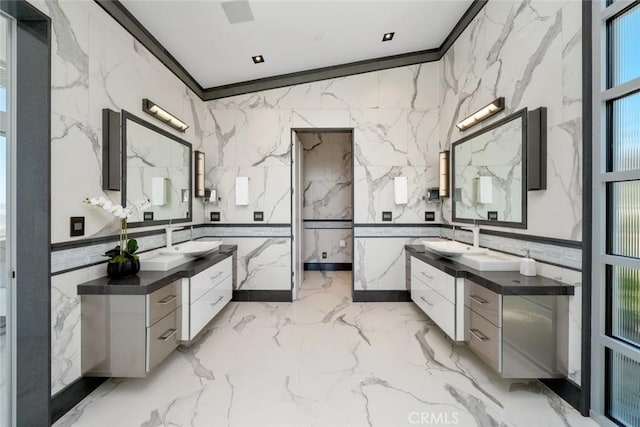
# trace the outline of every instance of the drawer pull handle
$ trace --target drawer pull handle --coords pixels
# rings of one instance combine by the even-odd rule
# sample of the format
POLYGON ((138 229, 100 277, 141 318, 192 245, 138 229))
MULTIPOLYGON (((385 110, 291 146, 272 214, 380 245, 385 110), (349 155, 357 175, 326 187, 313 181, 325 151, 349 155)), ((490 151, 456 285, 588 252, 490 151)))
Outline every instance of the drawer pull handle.
POLYGON ((211 303, 211 307, 212 307, 218 304, 223 298, 223 296, 219 296, 217 300, 215 302, 211 303))
POLYGON ((468 331, 472 336, 481 341, 485 341, 489 340, 489 338, 476 329, 469 329, 468 331))
POLYGON ((430 275, 423 271, 422 270, 421 274, 429 279, 433 280, 433 276, 430 275))
POLYGON ((158 300, 158 304, 167 304, 172 301, 176 299, 176 295, 171 295, 159 301, 158 300))
POLYGON ((478 296, 474 295, 469 295, 469 298, 473 301, 477 303, 482 305, 488 303, 488 301, 478 296))
POLYGON ((433 303, 429 302, 424 296, 422 296, 420 297, 422 301, 424 301, 427 305, 432 306, 433 306, 433 303))
POLYGON ((214 275, 210 277, 211 282, 212 281, 214 280, 222 274, 223 274, 223 271, 218 271, 217 274, 214 275))
POLYGON ((173 329, 169 329, 162 334, 158 339, 162 341, 166 341, 168 340, 176 334, 177 330, 172 328, 173 329))

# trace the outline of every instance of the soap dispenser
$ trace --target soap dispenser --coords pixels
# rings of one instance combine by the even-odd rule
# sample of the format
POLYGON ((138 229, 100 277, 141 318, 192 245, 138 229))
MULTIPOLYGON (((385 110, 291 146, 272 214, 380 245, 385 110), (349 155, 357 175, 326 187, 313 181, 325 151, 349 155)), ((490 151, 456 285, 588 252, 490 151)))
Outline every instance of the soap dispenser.
POLYGON ((526 256, 520 260, 520 274, 526 276, 532 276, 530 277, 536 276, 536 261, 529 256, 530 254, 529 250, 526 250, 526 256))

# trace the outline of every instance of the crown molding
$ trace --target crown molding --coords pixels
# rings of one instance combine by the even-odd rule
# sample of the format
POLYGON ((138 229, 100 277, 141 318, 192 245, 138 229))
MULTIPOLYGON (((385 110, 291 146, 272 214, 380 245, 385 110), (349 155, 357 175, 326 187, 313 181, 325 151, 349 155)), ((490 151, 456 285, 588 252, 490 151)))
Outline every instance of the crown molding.
POLYGON ((440 60, 475 17, 488 2, 488 0, 474 0, 441 45, 437 48, 384 57, 291 73, 247 81, 207 88, 203 88, 193 77, 177 60, 137 19, 119 0, 95 0, 106 12, 147 49, 197 95, 204 101, 208 101, 238 95, 341 77, 436 61, 440 60))

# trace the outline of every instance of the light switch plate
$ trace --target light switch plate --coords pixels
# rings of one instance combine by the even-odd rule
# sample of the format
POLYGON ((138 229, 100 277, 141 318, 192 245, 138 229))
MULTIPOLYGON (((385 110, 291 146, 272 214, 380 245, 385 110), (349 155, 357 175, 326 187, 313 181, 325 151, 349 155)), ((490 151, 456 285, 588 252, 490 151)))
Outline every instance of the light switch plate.
POLYGON ((81 216, 82 217, 70 217, 70 236, 72 237, 83 236, 85 233, 85 217, 81 216))

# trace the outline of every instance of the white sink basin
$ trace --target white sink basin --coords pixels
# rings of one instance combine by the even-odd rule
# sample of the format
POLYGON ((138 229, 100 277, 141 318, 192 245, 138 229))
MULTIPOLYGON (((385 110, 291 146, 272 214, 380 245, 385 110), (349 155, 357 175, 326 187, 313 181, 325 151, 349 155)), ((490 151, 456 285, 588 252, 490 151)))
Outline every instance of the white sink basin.
POLYGON ((218 249, 222 243, 221 241, 188 241, 183 243, 167 248, 161 250, 160 253, 170 255, 179 254, 194 258, 203 256, 218 249))
POLYGON ((437 241, 423 241, 425 248, 447 257, 458 257, 462 255, 483 254, 487 252, 488 250, 484 248, 478 248, 455 241, 435 240, 437 241))
POLYGON ((487 253, 474 255, 463 255, 455 260, 460 263, 481 271, 519 271, 520 265, 520 258, 498 252, 488 251, 487 253))
POLYGON ((149 255, 143 253, 140 257, 140 271, 167 271, 189 261, 189 259, 186 255, 180 254, 167 254, 156 253, 149 255))

